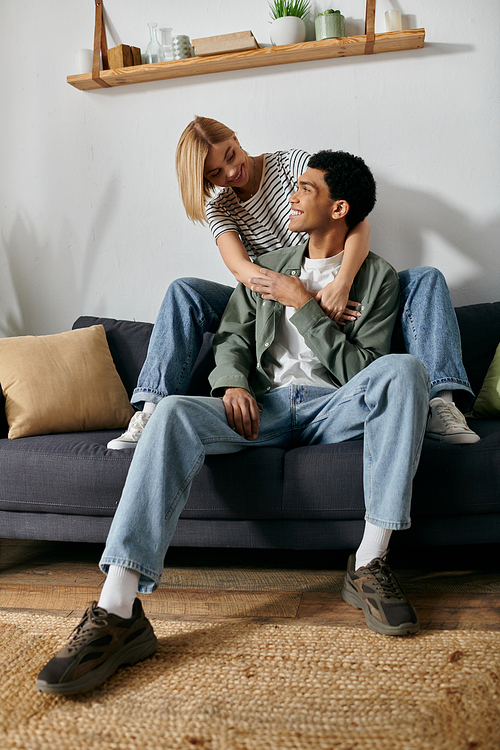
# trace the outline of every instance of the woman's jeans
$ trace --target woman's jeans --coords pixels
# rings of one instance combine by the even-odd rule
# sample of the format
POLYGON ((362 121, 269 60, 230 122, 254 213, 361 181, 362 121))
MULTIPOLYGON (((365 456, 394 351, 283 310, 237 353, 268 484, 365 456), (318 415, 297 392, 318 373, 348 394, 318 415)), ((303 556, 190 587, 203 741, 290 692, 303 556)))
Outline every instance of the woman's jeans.
MULTIPOLYGON (((147 356, 131 400, 134 405, 141 406, 144 400, 158 404, 165 396, 187 393, 192 372, 205 332, 215 332, 233 289, 213 282, 195 278, 184 278, 173 282, 167 291, 151 336, 147 356)), ((442 390, 458 390, 471 400, 473 396, 462 361, 460 333, 454 309, 446 282, 441 272, 431 267, 417 267, 399 273, 401 288, 401 323, 405 349, 425 365, 431 381, 430 399, 442 390)))
MULTIPOLYGON (((170 396, 159 403, 137 445, 119 505, 114 517, 100 565, 104 573, 113 564, 140 571, 139 592, 149 593, 155 589, 161 577, 165 555, 188 497, 193 479, 201 468, 207 455, 235 453, 245 449, 267 446, 293 447, 343 442, 363 437, 363 474, 366 520, 375 525, 390 529, 407 529, 410 525, 410 509, 412 482, 419 460, 428 412, 429 378, 424 366, 415 358, 406 354, 395 354, 377 359, 339 389, 292 385, 273 390, 264 396, 259 434, 256 440, 246 440, 229 427, 222 399, 196 396, 170 396)), ((325 485, 325 494, 332 489, 325 485)))

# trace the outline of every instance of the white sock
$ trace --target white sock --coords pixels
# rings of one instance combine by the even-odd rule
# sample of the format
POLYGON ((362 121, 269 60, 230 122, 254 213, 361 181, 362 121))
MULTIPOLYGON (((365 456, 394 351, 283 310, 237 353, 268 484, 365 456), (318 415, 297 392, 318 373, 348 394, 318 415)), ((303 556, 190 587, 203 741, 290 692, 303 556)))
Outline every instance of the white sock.
POLYGON ((152 414, 156 408, 156 404, 152 402, 144 402, 143 412, 147 413, 152 414))
POLYGON ((109 570, 100 595, 98 606, 104 608, 108 613, 112 613, 126 619, 131 618, 133 606, 136 597, 140 575, 139 571, 116 565, 110 565, 109 570))
POLYGON ((453 392, 450 390, 444 390, 439 392, 438 392, 435 397, 440 398, 444 401, 448 403, 453 403, 453 392))
POLYGON ((356 553, 355 568, 356 570, 361 567, 367 566, 373 559, 381 557, 387 552, 389 541, 392 533, 392 529, 386 529, 366 522, 364 533, 361 543, 356 553))

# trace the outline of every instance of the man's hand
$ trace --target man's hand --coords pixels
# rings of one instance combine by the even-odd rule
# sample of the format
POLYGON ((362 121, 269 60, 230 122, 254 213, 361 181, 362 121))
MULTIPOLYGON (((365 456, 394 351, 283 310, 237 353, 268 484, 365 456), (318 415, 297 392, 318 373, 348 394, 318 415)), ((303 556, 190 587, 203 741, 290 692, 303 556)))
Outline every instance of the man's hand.
POLYGON ((343 288, 336 284, 334 279, 315 295, 315 300, 321 307, 327 316, 339 325, 344 326, 346 322, 355 320, 362 315, 361 313, 353 309, 361 303, 348 299, 348 290, 343 288))
POLYGON ((260 268, 261 277, 257 278, 254 277, 249 279, 250 290, 261 294, 263 299, 277 301, 288 307, 293 307, 297 310, 309 301, 313 297, 307 290, 302 281, 298 277, 279 273, 268 269, 260 268))
POLYGON ((227 388, 222 399, 224 404, 227 420, 230 427, 240 435, 248 440, 257 438, 260 425, 260 414, 257 403, 251 394, 246 390, 242 388, 227 388))

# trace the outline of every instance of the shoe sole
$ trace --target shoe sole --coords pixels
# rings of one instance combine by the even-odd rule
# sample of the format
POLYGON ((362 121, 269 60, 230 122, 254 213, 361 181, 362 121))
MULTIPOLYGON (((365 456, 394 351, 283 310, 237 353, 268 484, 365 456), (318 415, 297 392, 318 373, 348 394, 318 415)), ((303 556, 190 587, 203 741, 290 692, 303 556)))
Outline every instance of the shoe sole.
POLYGON ((397 636, 403 636, 413 634, 419 631, 420 625, 418 618, 416 623, 404 623, 398 626, 393 626, 387 625, 374 617, 370 611, 368 604, 357 594, 346 588, 345 583, 341 593, 344 601, 355 608, 363 611, 367 626, 373 631, 382 635, 397 636))
POLYGON ((454 444, 472 444, 476 443, 480 441, 480 437, 476 435, 469 435, 465 433, 457 435, 448 435, 444 436, 436 433, 430 433, 426 432, 424 437, 434 440, 445 443, 454 444))
POLYGON ((113 450, 127 450, 135 449, 137 445, 137 442, 124 442, 117 439, 111 441, 107 444, 107 448, 113 450))
POLYGON ((70 682, 50 684, 43 680, 37 680, 35 688, 44 693, 63 695, 71 695, 92 690, 100 685, 115 673, 120 667, 134 664, 148 658, 154 654, 158 648, 158 641, 153 632, 146 641, 131 645, 127 650, 118 652, 104 662, 97 668, 77 679, 70 682))

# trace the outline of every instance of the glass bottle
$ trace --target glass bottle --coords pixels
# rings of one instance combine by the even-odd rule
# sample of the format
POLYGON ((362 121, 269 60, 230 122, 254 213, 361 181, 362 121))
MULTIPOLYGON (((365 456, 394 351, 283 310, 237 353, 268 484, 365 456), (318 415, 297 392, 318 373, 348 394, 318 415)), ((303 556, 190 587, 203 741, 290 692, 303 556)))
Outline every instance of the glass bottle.
POLYGON ((150 31, 150 40, 145 52, 144 59, 144 64, 156 63, 165 61, 165 56, 164 51, 157 38, 157 23, 153 22, 148 23, 150 31))
POLYGON ((172 28, 159 28, 160 33, 161 45, 163 49, 166 61, 169 61, 173 59, 172 40, 172 28))

